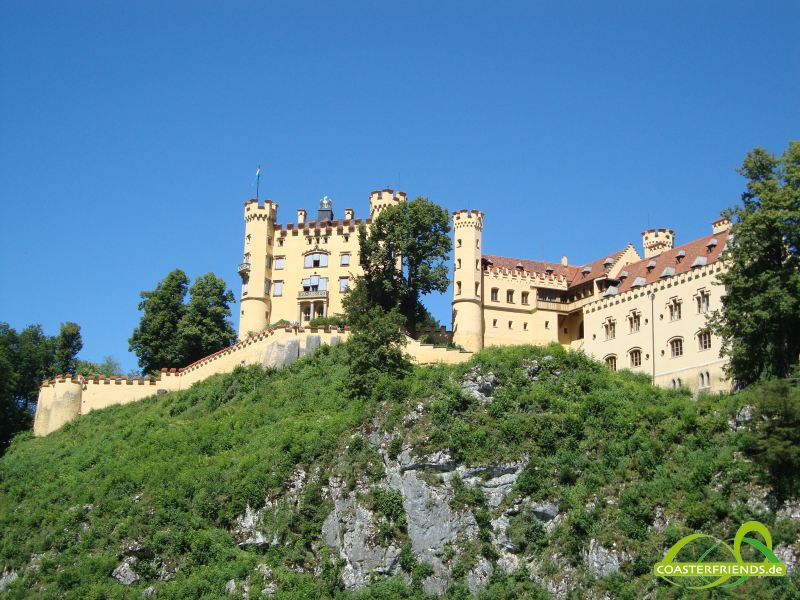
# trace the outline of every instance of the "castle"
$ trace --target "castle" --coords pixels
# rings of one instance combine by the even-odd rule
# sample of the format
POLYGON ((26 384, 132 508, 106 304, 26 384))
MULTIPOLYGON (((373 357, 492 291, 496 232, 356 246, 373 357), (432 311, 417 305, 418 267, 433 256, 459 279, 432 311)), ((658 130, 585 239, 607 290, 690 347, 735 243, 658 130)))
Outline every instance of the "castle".
POLYGON ((642 233, 644 257, 631 244, 585 265, 570 265, 564 256, 559 264, 482 254, 483 213, 476 210, 460 210, 453 214, 454 239, 453 341, 473 352, 492 345, 559 343, 602 360, 612 370, 625 368, 648 374, 656 385, 664 387, 689 387, 693 392, 730 390, 723 369, 726 360, 720 357, 720 339, 706 329, 706 313, 720 307, 724 290, 716 281, 716 275, 725 267, 721 259, 729 233, 730 222, 726 217, 713 221, 709 235, 675 247, 675 232, 670 229, 650 229, 642 233))
MULTIPOLYGON (((657 386, 688 387, 695 391, 721 391, 731 388, 723 374, 724 359, 719 357, 720 340, 705 329, 705 313, 719 306, 722 290, 714 278, 724 267, 722 257, 730 224, 725 218, 713 222, 711 235, 676 247, 674 230, 653 228, 643 233, 644 259, 631 244, 586 265, 570 265, 565 257, 558 264, 482 254, 483 211, 461 210, 453 213, 454 253, 452 332, 437 331, 434 338, 452 340, 460 349, 440 347, 407 338, 406 350, 418 364, 463 362, 485 346, 559 343, 601 359, 612 370, 627 368, 649 374, 657 386)), ((356 218, 353 209, 346 208, 342 219, 335 218, 332 201, 325 196, 320 202, 316 219, 308 220, 306 209, 297 210, 297 223, 277 224, 277 203, 252 199, 244 204, 245 233, 243 258, 237 269, 242 280, 238 343, 180 369, 163 369, 159 378, 91 377, 63 374, 41 385, 34 424, 34 435, 45 435, 92 410, 183 389, 214 374, 228 372, 243 364, 284 367, 323 344, 336 344, 348 338, 349 328, 312 327, 313 319, 342 313, 342 299, 352 279, 360 274, 358 229, 363 223, 367 228, 382 211, 406 200, 406 193, 386 189, 370 193, 368 218, 356 218)))

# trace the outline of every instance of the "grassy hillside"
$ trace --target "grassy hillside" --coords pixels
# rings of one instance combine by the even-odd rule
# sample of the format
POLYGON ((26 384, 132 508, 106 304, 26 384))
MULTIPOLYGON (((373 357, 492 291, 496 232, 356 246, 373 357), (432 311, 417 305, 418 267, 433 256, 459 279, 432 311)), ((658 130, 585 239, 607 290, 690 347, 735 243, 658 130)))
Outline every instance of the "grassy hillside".
MULTIPOLYGON (((558 347, 489 349, 466 365, 417 368, 405 380, 382 380, 373 397, 354 401, 344 395, 346 347, 325 348, 280 372, 247 367, 207 380, 186 391, 94 412, 43 439, 19 436, 0 462, 0 570, 13 569, 19 577, 5 589, 10 598, 138 598, 152 585, 156 598, 227 598, 226 581, 251 582, 250 598, 259 597, 267 564, 274 584, 274 598, 373 598, 424 597, 425 566, 411 556, 400 557, 404 572, 352 593, 343 590, 336 555, 320 541, 322 524, 332 508, 327 482, 335 474, 354 490, 384 477, 382 457, 369 440, 376 432, 388 439, 389 456, 409 446, 417 457, 445 450, 462 465, 490 464, 530 457, 508 497, 495 509, 470 486, 455 480, 453 507, 472 511, 482 534, 471 555, 462 551, 449 594, 453 599, 469 596, 462 576, 480 556, 492 563, 499 559, 486 531, 488 522, 517 498, 555 502, 563 516, 547 534, 537 518, 513 518, 508 531, 524 561, 539 561, 545 574, 570 569, 572 596, 656 597, 681 598, 680 590, 654 580, 652 568, 672 542, 696 530, 730 539, 742 522, 755 518, 768 525, 777 544, 794 542, 800 533, 798 522, 776 517, 775 508, 752 501, 764 487, 765 475, 741 455, 742 437, 726 423, 738 408, 739 398, 690 398, 687 392, 653 389, 645 378, 624 372, 611 374, 599 364, 558 347), (272 498, 283 498, 296 469, 318 474, 299 489, 296 502, 274 513, 275 544, 239 547, 232 532, 238 516, 272 498), (590 538, 627 556, 619 572, 600 579, 586 570, 585 554, 590 538), (476 362, 499 381, 490 403, 481 403, 461 390, 463 376, 476 362), (110 576, 125 554, 137 556, 137 582, 126 587, 110 576), (415 423, 404 419, 420 403, 424 409, 415 423), (533 359, 542 365, 533 378, 527 366, 533 359)), ((496 571, 481 594, 482 598, 549 597, 521 568, 507 576, 496 571)), ((752 580, 726 593, 733 597, 797 598, 797 580, 752 580)), ((381 533, 403 545, 404 519, 391 494, 374 493, 371 505, 386 526, 381 533)))

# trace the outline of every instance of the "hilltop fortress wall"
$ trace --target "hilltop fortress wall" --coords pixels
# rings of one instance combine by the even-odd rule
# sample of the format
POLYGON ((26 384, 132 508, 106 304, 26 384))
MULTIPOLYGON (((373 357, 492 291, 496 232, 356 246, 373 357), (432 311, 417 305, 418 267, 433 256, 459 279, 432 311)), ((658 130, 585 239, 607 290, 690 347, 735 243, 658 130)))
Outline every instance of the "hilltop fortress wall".
MULTIPOLYGON (((236 366, 257 364, 267 367, 281 368, 289 365, 323 345, 336 345, 350 337, 349 328, 312 328, 268 329, 244 339, 231 346, 180 369, 163 369, 157 378, 140 378, 64 375, 44 382, 40 390, 34 424, 34 434, 39 437, 49 434, 80 415, 109 406, 125 404, 156 395, 187 389, 193 384, 216 374, 231 372, 236 366)), ((406 350, 418 364, 446 363, 453 364, 467 361, 473 353, 424 344, 408 337, 406 350)))

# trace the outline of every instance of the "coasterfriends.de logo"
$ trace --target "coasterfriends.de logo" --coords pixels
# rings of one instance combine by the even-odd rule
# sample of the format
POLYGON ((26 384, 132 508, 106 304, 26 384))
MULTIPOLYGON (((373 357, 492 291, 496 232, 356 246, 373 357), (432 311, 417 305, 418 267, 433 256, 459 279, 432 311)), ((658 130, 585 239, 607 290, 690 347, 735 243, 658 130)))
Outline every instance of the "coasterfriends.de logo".
POLYGON ((689 589, 706 589, 716 587, 734 587, 744 583, 749 577, 773 577, 786 575, 786 565, 780 562, 773 552, 771 535, 764 525, 756 521, 748 521, 741 526, 732 540, 724 541, 706 534, 694 534, 684 537, 672 546, 662 561, 654 565, 654 574, 671 583, 689 589), (686 562, 678 560, 680 553, 684 558, 695 557, 693 562, 686 562), (760 535, 763 541, 747 535, 753 533, 760 535), (763 557, 763 561, 757 563, 757 559, 763 557), (679 577, 684 581, 674 581, 679 577), (734 560, 721 560, 725 558, 731 558, 734 560), (747 561, 743 556, 744 549, 747 561))

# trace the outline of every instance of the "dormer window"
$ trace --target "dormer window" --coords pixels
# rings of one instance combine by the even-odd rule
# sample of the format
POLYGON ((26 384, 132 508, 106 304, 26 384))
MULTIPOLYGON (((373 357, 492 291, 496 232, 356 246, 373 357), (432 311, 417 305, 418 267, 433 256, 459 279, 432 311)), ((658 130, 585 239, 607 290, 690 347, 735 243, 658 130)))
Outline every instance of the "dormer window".
POLYGON ((670 267, 665 267, 660 276, 660 278, 667 278, 671 277, 675 275, 675 271, 674 267, 668 266, 670 267))
POLYGON ((693 262, 690 268, 694 268, 707 266, 708 262, 707 257, 703 256, 698 256, 693 262))
POLYGON ((545 270, 545 271, 547 274, 548 275, 553 275, 551 274, 555 271, 554 270, 551 266, 547 266, 545 270))
POLYGON ((612 258, 611 257, 607 257, 604 261, 603 263, 604 267, 608 267, 612 265, 613 265, 614 262, 612 258))
POLYGON ((619 273, 618 278, 620 281, 624 281, 629 275, 627 271, 628 270, 624 270, 619 273))
POLYGON ((680 250, 680 251, 676 253, 675 258, 676 258, 676 262, 680 263, 685 256, 686 256, 686 251, 684 250, 680 250))
POLYGON ((584 276, 590 273, 591 271, 591 267, 589 266, 584 266, 581 270, 581 271, 584 276))
POLYGON ((647 271, 649 272, 656 267, 656 261, 653 259, 651 259, 646 266, 647 271))
POLYGON ((709 253, 710 252, 719 244, 716 238, 713 238, 706 244, 709 253))
POLYGON ((632 284, 631 283, 631 288, 641 287, 645 285, 646 281, 644 277, 639 276, 638 275, 632 284))
POLYGON ((524 267, 522 263, 520 262, 518 262, 515 266, 516 269, 520 271, 524 270, 524 267))

